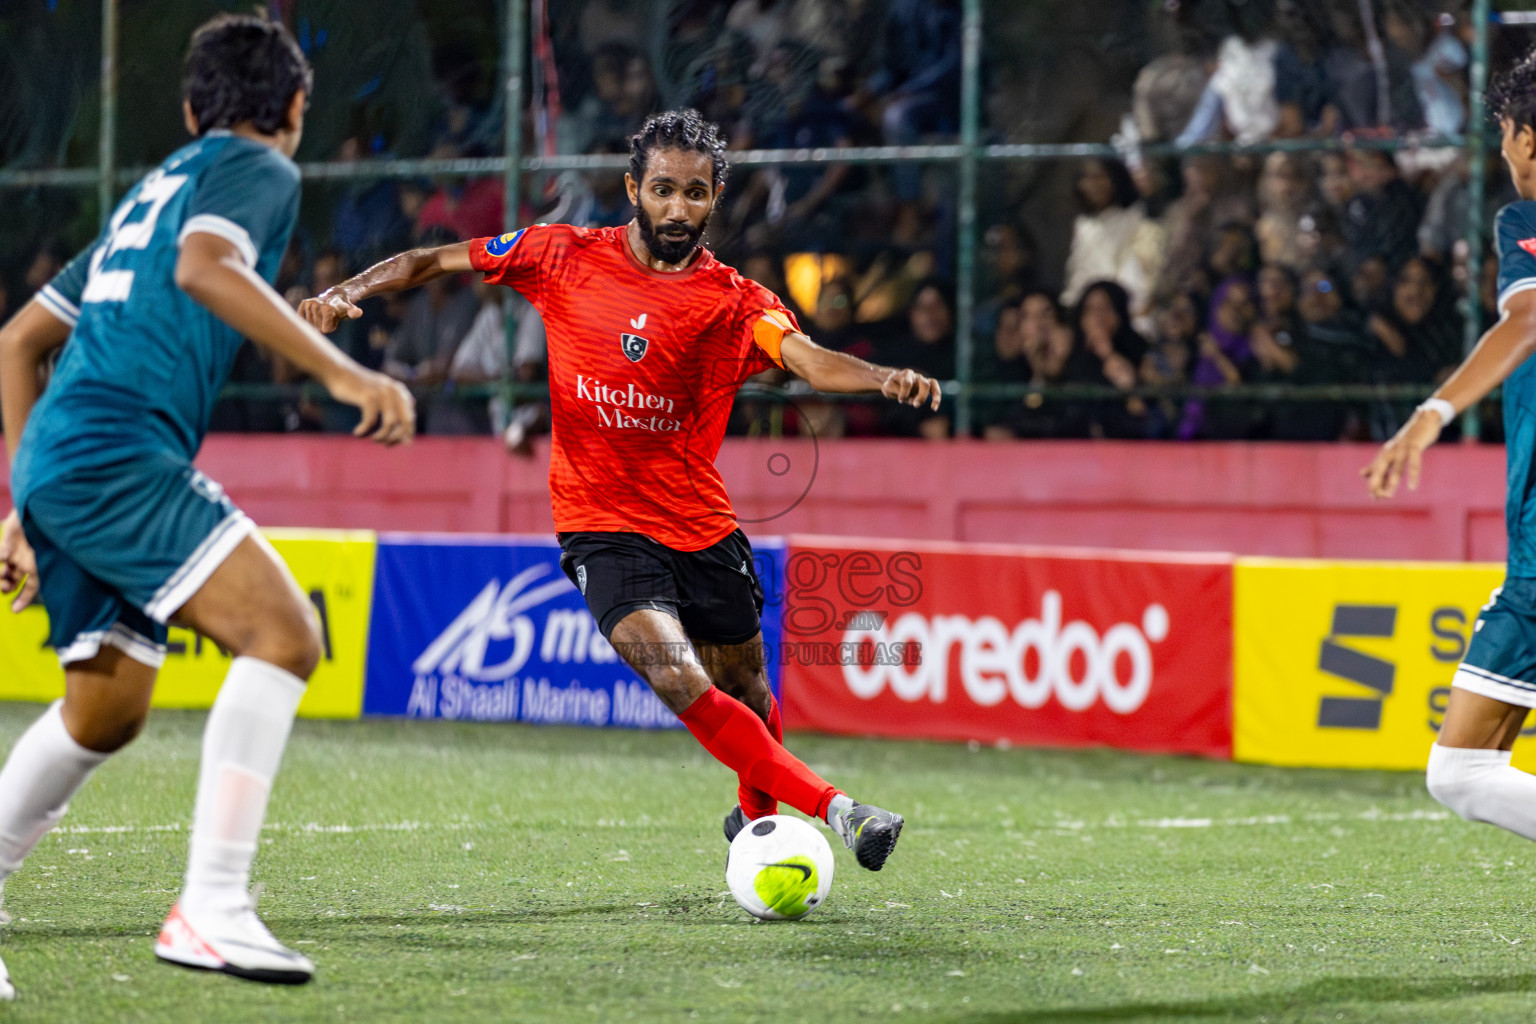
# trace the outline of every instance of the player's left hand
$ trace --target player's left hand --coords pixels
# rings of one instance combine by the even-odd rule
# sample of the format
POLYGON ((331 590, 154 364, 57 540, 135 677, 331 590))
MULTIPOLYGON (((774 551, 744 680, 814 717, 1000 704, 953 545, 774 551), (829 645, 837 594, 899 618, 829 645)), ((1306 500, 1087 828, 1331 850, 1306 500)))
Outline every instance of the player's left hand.
POLYGON ((1416 490, 1419 482, 1423 452, 1437 441, 1444 426, 1438 412, 1421 409, 1416 411, 1393 438, 1384 445, 1370 464, 1362 468, 1361 475, 1366 479, 1371 498, 1382 499, 1393 497, 1405 476, 1409 490, 1416 490))
POLYGON ((30 605, 39 588, 35 555, 23 532, 17 512, 13 510, 0 525, 0 593, 8 594, 20 588, 11 605, 12 612, 18 613, 30 605))
POLYGON ((939 382, 933 378, 923 376, 910 369, 903 369, 892 372, 882 384, 881 390, 882 396, 919 408, 927 402, 932 410, 938 410, 942 394, 939 382))

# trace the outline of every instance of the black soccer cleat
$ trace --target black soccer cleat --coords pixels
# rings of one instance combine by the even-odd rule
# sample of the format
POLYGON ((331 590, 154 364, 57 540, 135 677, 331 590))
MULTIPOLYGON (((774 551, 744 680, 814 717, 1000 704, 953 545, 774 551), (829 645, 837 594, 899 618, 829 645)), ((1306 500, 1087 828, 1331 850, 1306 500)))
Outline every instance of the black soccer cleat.
POLYGON ((868 870, 879 871, 894 850, 905 820, 901 815, 871 805, 857 804, 836 817, 835 830, 841 835, 847 847, 853 851, 859 864, 868 870))
POLYGON ((749 822, 739 805, 734 807, 725 817, 723 825, 724 833, 727 843, 731 843, 740 832, 749 822))

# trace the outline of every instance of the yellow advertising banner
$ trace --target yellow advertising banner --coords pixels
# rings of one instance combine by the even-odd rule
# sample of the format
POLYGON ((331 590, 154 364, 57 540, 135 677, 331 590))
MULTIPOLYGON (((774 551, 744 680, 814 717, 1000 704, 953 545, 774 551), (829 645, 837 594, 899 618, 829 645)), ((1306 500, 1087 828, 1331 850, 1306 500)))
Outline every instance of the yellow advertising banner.
MULTIPOLYGON (((263 531, 287 563, 319 614, 323 637, 323 655, 298 711, 301 716, 315 718, 357 718, 361 714, 365 665, 375 566, 376 536, 370 531, 268 529, 263 531)), ((46 646, 48 623, 46 611, 33 607, 16 616, 0 608, 0 700, 50 701, 63 694, 63 675, 54 652, 46 646)), ((166 662, 158 677, 153 700, 154 707, 209 708, 228 669, 230 656, 211 642, 183 628, 171 628, 166 662)))
MULTIPOLYGON (((1234 579, 1234 758, 1240 761, 1295 766, 1422 769, 1444 713, 1455 668, 1465 652, 1480 609, 1504 577, 1502 564, 1335 562, 1239 558, 1234 579)), ((1536 743, 1516 744, 1514 764, 1536 771, 1536 743)))

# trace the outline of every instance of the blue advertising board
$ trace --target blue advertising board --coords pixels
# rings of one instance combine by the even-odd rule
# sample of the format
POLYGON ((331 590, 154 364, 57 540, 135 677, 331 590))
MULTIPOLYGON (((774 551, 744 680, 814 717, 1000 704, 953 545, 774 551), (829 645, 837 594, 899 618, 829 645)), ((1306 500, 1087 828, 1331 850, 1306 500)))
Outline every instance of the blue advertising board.
MULTIPOLYGON (((363 713, 372 715, 639 728, 680 728, 680 723, 600 634, 579 592, 559 568, 560 549, 553 538, 379 534, 363 713)), ((758 571, 769 603, 763 610, 763 634, 771 652, 779 649, 784 547, 779 537, 754 541, 758 571)), ((780 666, 771 657, 769 671, 774 691, 778 693, 780 666)))

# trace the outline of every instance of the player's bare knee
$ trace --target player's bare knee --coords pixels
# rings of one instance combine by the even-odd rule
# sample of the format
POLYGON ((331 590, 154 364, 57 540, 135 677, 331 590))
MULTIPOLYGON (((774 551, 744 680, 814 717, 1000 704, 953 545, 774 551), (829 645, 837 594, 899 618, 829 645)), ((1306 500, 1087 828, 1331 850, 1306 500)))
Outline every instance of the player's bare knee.
POLYGON ((66 716, 66 729, 74 740, 84 748, 102 754, 114 753, 124 748, 140 734, 147 720, 147 711, 119 712, 113 713, 98 712, 82 715, 66 716))
POLYGON ((314 609, 306 603, 271 618, 253 639, 247 650, 239 652, 276 666, 307 682, 317 667, 323 654, 323 647, 319 621, 314 609))
POLYGON ((766 720, 771 710, 773 702, 772 690, 765 672, 759 669, 753 669, 733 673, 733 688, 728 691, 760 717, 766 720))
POLYGON ((712 685, 708 677, 697 664, 689 662, 674 662, 662 664, 646 666, 644 672, 646 680, 659 699, 675 714, 681 714, 712 685))

